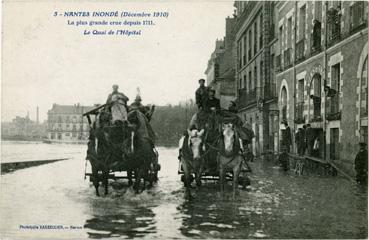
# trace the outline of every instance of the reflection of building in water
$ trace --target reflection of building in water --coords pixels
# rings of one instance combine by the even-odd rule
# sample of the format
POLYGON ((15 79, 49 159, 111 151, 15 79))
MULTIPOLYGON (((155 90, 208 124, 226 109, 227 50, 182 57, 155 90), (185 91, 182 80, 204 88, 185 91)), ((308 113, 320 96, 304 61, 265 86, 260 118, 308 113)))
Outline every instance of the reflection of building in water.
POLYGON ((89 128, 87 120, 82 117, 83 113, 92 109, 92 106, 81 106, 80 104, 70 105, 63 105, 53 104, 52 108, 48 112, 48 139, 52 141, 79 141, 88 139, 88 134, 89 128))

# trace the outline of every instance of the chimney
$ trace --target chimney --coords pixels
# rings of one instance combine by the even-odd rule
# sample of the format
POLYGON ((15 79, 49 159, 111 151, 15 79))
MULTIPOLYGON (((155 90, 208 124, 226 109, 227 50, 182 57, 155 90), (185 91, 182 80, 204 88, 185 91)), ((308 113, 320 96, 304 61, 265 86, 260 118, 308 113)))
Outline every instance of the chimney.
POLYGON ((37 105, 36 116, 36 124, 39 124, 39 108, 37 105))

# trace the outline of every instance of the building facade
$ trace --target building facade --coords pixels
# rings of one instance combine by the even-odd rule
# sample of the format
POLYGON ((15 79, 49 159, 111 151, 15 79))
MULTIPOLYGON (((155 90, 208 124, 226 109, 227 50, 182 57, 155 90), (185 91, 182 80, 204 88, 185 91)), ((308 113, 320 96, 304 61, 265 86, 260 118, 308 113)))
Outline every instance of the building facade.
POLYGON ((63 105, 53 104, 52 108, 48 112, 48 139, 51 141, 61 141, 66 142, 70 141, 73 142, 84 141, 88 139, 89 131, 89 126, 87 120, 82 117, 82 114, 92 109, 92 106, 82 106, 78 104, 74 105, 63 105))
POLYGON ((255 133, 255 137, 252 144, 252 151, 257 155, 267 151, 274 151, 278 135, 277 126, 275 122, 278 115, 278 111, 275 80, 272 50, 275 37, 273 31, 273 2, 240 1, 236 1, 234 5, 236 9, 236 15, 237 17, 235 31, 235 43, 237 47, 236 61, 235 65, 236 71, 236 88, 238 108, 240 116, 251 125, 255 133))
POLYGON ((234 101, 236 96, 234 89, 235 87, 235 68, 234 64, 235 60, 236 48, 234 42, 235 33, 234 30, 235 22, 235 18, 226 17, 225 22, 225 36, 223 40, 216 40, 216 46, 214 51, 211 55, 211 57, 208 62, 207 68, 205 72, 206 75, 207 85, 216 91, 216 97, 220 99, 220 104, 222 108, 227 109, 229 105, 230 101, 234 101))
MULTIPOLYGON (((295 134, 297 130, 307 124, 311 125, 313 142, 317 142, 315 157, 332 161, 348 173, 353 174, 353 162, 358 149, 358 142, 367 140, 368 92, 367 88, 368 48, 368 27, 367 23, 368 9, 368 3, 363 1, 298 1, 292 2, 275 2, 275 31, 278 40, 273 43, 276 84, 278 96, 279 122, 286 120, 295 134)), ((296 145, 292 151, 296 152, 296 145)))

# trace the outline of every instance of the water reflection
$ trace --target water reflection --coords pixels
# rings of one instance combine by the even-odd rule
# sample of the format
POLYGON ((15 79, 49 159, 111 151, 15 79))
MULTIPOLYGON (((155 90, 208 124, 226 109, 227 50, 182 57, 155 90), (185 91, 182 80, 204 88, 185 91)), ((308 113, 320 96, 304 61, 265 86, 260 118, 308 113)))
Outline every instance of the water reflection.
POLYGON ((87 220, 84 226, 87 233, 90 238, 98 238, 117 237, 134 238, 143 237, 149 234, 156 232, 156 226, 155 215, 150 208, 140 207, 136 207, 124 213, 120 213, 109 215, 96 216, 93 218, 87 220))
POLYGON ((250 199, 247 192, 241 192, 240 196, 236 199, 231 198, 231 191, 225 196, 220 196, 213 187, 205 186, 201 188, 201 192, 198 191, 196 198, 185 202, 178 207, 179 215, 182 220, 182 225, 180 228, 181 233, 185 236, 191 238, 238 238, 261 237, 268 237, 263 231, 263 218, 269 218, 268 210, 256 207, 251 207, 246 203, 252 199, 250 199), (254 221, 257 214, 259 221, 254 221))

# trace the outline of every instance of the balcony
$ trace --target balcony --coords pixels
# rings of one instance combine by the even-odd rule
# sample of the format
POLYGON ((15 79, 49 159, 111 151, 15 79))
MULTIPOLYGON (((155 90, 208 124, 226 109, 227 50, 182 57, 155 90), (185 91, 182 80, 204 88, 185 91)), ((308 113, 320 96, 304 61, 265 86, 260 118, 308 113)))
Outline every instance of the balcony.
POLYGON ((252 104, 256 103, 256 89, 252 89, 251 91, 247 92, 246 89, 239 89, 239 100, 238 98, 240 108, 246 107, 252 104))
POLYGON ((295 114, 295 118, 294 122, 297 124, 301 124, 306 122, 305 121, 303 114, 304 106, 304 102, 301 102, 296 104, 295 114))
POLYGON ((296 62, 300 62, 300 61, 304 60, 305 56, 304 58, 305 43, 305 39, 301 39, 296 45, 296 62))
POLYGON ((284 53, 284 69, 286 69, 292 66, 291 55, 291 48, 289 48, 285 50, 284 53))
POLYGON ((328 121, 339 120, 341 119, 341 113, 339 110, 339 95, 338 93, 333 96, 329 98, 328 97, 327 105, 327 109, 326 118, 328 121))
POLYGON ((276 71, 278 72, 282 71, 281 56, 282 55, 278 55, 277 57, 276 55, 276 64, 275 62, 276 67, 276 71))

